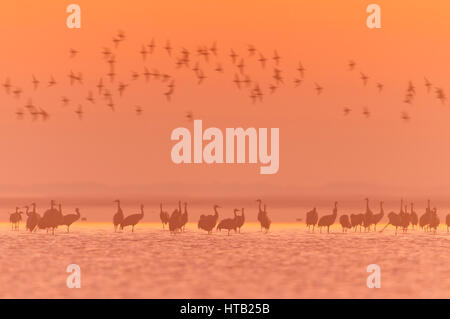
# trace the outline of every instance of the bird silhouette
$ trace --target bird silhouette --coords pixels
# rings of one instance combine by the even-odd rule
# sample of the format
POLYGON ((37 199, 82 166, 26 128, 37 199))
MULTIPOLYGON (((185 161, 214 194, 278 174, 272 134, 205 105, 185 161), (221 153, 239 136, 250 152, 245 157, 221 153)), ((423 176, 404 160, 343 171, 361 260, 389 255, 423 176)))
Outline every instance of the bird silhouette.
POLYGON ((350 60, 348 64, 348 67, 349 71, 350 71, 354 70, 354 69, 356 65, 356 63, 352 60, 350 60))
POLYGON ((380 201, 380 212, 377 214, 373 214, 372 218, 372 222, 374 226, 374 230, 376 231, 376 227, 379 222, 380 222, 384 215, 384 211, 383 206, 384 202, 382 201, 380 201))
POLYGON ((11 229, 14 230, 19 230, 19 226, 21 219, 22 221, 22 216, 23 212, 19 211, 19 207, 16 207, 16 209, 14 213, 10 214, 11 229))
POLYGON ((2 85, 4 88, 6 93, 9 94, 10 94, 10 90, 12 86, 10 82, 10 80, 8 77, 2 85))
POLYGON ((134 232, 134 228, 137 223, 144 217, 144 206, 142 203, 140 206, 140 213, 130 215, 124 218, 120 224, 120 229, 122 230, 127 226, 132 226, 132 232, 134 232))
POLYGON ((410 204, 411 208, 410 213, 410 222, 412 226, 413 230, 418 223, 418 218, 417 214, 414 210, 414 205, 412 201, 410 204))
POLYGON ((302 79, 304 78, 304 75, 305 69, 302 64, 301 61, 300 61, 298 65, 297 71, 299 72, 302 79))
POLYGON ((320 95, 322 93, 323 89, 324 88, 319 85, 320 84, 315 83, 315 89, 317 93, 317 95, 320 95))
POLYGON ((78 50, 72 48, 72 50, 71 48, 69 52, 70 54, 70 58, 72 58, 76 57, 79 52, 80 51, 76 51, 78 50))
POLYGON ((261 218, 260 220, 261 228, 264 229, 265 229, 266 233, 269 231, 271 224, 271 220, 268 216, 268 214, 266 208, 266 204, 264 204, 264 209, 262 212, 261 218))
POLYGON ((37 89, 40 82, 38 81, 34 75, 32 77, 32 82, 34 90, 35 90, 37 89))
POLYGON ((163 211, 163 205, 161 201, 160 206, 160 219, 162 223, 164 230, 164 225, 167 225, 169 222, 170 218, 169 214, 165 211, 163 211))
POLYGON ((431 218, 431 214, 432 212, 430 206, 430 200, 427 201, 427 206, 425 212, 419 219, 419 226, 426 231, 427 231, 430 223, 431 218))
POLYGON ((75 214, 68 214, 63 216, 63 218, 62 225, 68 226, 67 227, 67 232, 69 232, 69 229, 71 225, 81 217, 79 210, 79 208, 75 208, 75 214))
MULTIPOLYGON (((262 205, 262 201, 259 199, 257 199, 256 202, 258 202, 258 208, 257 221, 261 224, 263 214, 262 205)), ((262 230, 262 224, 261 226, 261 232, 262 230)))
POLYGON ((329 233, 329 229, 331 225, 333 225, 336 219, 337 215, 337 206, 338 202, 335 202, 334 205, 333 211, 331 215, 326 215, 321 217, 318 222, 318 226, 321 233, 322 227, 327 227, 327 233, 329 233))
POLYGON ((437 214, 437 210, 435 206, 431 212, 430 219, 430 221, 429 225, 430 231, 433 230, 435 234, 440 224, 440 220, 438 215, 437 214))
POLYGON ((187 204, 185 201, 184 206, 184 211, 185 212, 181 213, 180 225, 180 229, 183 231, 185 231, 185 226, 188 221, 188 213, 187 208, 187 204))
MULTIPOLYGON (((228 219, 224 219, 219 222, 216 229, 219 231, 223 230, 221 229, 225 229, 228 231, 228 235, 230 235, 230 231, 233 230, 234 230, 236 234, 237 230, 237 225, 236 218, 227 218, 228 219)), ((240 211, 238 210, 240 209, 234 209, 234 216, 236 217, 236 212, 240 211)))
POLYGON ((28 206, 25 206, 26 208, 27 219, 26 224, 26 229, 30 231, 31 232, 36 231, 38 227, 39 221, 41 217, 40 216, 36 211, 36 205, 37 204, 33 203, 31 205, 33 208, 34 209, 30 212, 28 212, 28 206))
POLYGON ((124 215, 121 207, 121 203, 120 200, 116 200, 113 202, 117 203, 117 211, 113 216, 113 222, 115 233, 117 230, 117 229, 122 222, 124 218, 124 215))
POLYGON ((50 207, 49 209, 45 211, 42 217, 39 221, 38 226, 41 229, 46 229, 47 231, 51 230, 53 235, 54 235, 56 229, 62 222, 62 217, 63 217, 62 213, 61 204, 59 204, 59 210, 55 208, 55 201, 51 199, 50 207))
POLYGON ((373 212, 370 210, 369 205, 369 199, 367 198, 365 199, 366 203, 366 210, 364 214, 363 225, 363 226, 365 229, 365 231, 370 231, 370 226, 372 225, 373 221, 373 212))
POLYGON ((216 226, 219 215, 217 209, 221 207, 217 205, 214 205, 213 210, 214 208, 214 215, 201 215, 199 220, 198 223, 198 228, 207 231, 208 234, 212 234, 211 233, 215 226, 216 226))
POLYGON ((244 208, 241 208, 241 214, 239 215, 236 214, 237 211, 235 211, 235 217, 234 217, 236 225, 237 228, 239 233, 240 233, 241 228, 243 225, 245 221, 245 215, 244 208))
POLYGON ((316 208, 315 206, 312 210, 307 212, 306 215, 306 225, 309 231, 310 231, 312 226, 312 230, 314 233, 314 228, 316 225, 318 221, 318 214, 316 210, 316 208))
POLYGON ((281 59, 276 50, 275 49, 274 54, 272 59, 275 61, 276 65, 278 65, 280 60, 281 59))
POLYGON ((369 77, 365 74, 362 72, 360 72, 360 77, 362 81, 364 86, 366 86, 369 79, 369 77))
POLYGON ((340 225, 341 223, 342 231, 344 232, 346 232, 349 231, 347 230, 352 228, 352 225, 349 219, 348 215, 341 215, 339 219, 340 225))
POLYGON ((178 208, 174 210, 170 216, 169 221, 169 231, 172 233, 180 232, 181 231, 182 223, 182 216, 181 205, 181 201, 179 201, 178 204, 178 208))

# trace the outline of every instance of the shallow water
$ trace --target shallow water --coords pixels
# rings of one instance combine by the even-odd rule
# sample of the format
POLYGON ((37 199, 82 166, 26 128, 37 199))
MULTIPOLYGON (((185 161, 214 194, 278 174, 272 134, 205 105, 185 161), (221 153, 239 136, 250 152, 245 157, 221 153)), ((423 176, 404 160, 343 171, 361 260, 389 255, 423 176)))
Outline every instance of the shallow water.
POLYGON ((55 236, 42 232, 30 234, 23 230, 11 231, 8 224, 0 224, 0 298, 56 298, 60 297, 89 298, 329 298, 333 297, 368 298, 384 297, 389 298, 450 298, 450 236, 442 225, 437 235, 418 231, 396 235, 388 228, 384 233, 342 233, 339 227, 333 227, 330 234, 308 233, 303 224, 274 224, 268 234, 262 234, 256 224, 245 224, 241 233, 227 236, 225 232, 208 235, 198 230, 195 224, 188 224, 185 233, 171 235, 158 224, 147 223, 138 225, 133 233, 128 230, 114 234, 111 224, 79 222, 73 225, 70 233, 65 233, 63 229, 58 229, 55 236), (81 289, 69 289, 66 285, 66 266, 74 263, 81 267, 81 289), (381 268, 381 289, 369 289, 366 285, 366 267, 370 264, 378 264, 381 268))

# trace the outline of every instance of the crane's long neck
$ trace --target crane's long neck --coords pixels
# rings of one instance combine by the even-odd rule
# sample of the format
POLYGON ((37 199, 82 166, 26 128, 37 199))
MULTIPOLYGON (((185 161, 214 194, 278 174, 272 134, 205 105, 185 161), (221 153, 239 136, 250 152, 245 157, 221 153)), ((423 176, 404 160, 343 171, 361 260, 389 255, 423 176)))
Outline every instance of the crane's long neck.
POLYGON ((368 212, 369 208, 369 201, 370 200, 366 199, 366 209, 368 212))
POLYGON ((262 207, 262 203, 259 199, 258 204, 259 202, 259 212, 262 212, 261 205, 262 207))
POLYGON ((215 216, 219 216, 218 215, 217 207, 215 205, 214 208, 215 216))
POLYGON ((33 208, 33 209, 32 213, 36 213, 36 204, 32 204, 33 208))
POLYGON ((145 207, 141 206, 141 212, 142 218, 144 215, 144 208, 145 207))
POLYGON ((382 212, 384 212, 383 206, 383 202, 380 202, 380 212, 384 213, 382 212))

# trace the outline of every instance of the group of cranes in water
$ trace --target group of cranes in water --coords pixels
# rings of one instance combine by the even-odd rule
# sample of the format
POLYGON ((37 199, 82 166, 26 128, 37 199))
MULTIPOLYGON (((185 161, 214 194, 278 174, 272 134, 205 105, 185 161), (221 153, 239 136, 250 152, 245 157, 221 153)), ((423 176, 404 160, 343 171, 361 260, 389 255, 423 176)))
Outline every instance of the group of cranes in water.
MULTIPOLYGON (((408 213, 408 205, 403 203, 403 198, 401 200, 399 213, 391 212, 387 215, 389 221, 380 232, 382 232, 390 225, 395 226, 395 235, 399 229, 403 232, 408 232, 409 225, 413 229, 418 226, 422 229, 428 232, 436 232, 440 224, 440 220, 437 214, 437 208, 430 208, 430 199, 424 214, 419 218, 414 209, 414 204, 410 203, 410 210, 408 213)), ((354 233, 359 229, 360 233, 363 227, 365 232, 376 231, 376 226, 384 216, 383 201, 380 201, 380 208, 379 213, 373 213, 369 205, 369 199, 366 197, 366 208, 364 213, 347 215, 340 215, 339 222, 342 228, 342 232, 346 232, 350 229, 354 229, 354 233)), ((328 233, 330 227, 335 223, 337 216, 337 203, 335 201, 332 215, 325 215, 320 218, 315 207, 306 213, 306 223, 307 229, 314 232, 315 226, 318 226, 321 233, 323 227, 326 227, 328 233)), ((450 213, 446 217, 447 232, 450 228, 450 213)))
MULTIPOLYGON (((81 217, 80 212, 78 208, 75 209, 75 213, 64 215, 62 211, 62 205, 58 203, 58 208, 55 208, 56 204, 53 199, 50 204, 50 208, 46 210, 42 216, 36 212, 36 204, 34 203, 29 206, 24 206, 27 217, 26 224, 26 231, 35 232, 40 229, 44 229, 48 232, 51 231, 53 235, 55 231, 59 226, 67 226, 67 232, 69 232, 71 225, 81 217), (33 208, 30 212, 30 206, 33 208)), ((21 209, 17 206, 15 212, 10 215, 11 229, 14 230, 18 230, 20 222, 24 213, 25 212, 18 210, 21 209)))
MULTIPOLYGON (((410 202, 410 208, 408 212, 408 205, 401 199, 399 213, 391 212, 387 214, 388 222, 380 232, 390 225, 395 227, 395 234, 400 230, 407 233, 409 227, 413 228, 418 227, 427 232, 436 232, 440 224, 440 220, 436 208, 431 208, 429 199, 424 214, 419 217, 414 209, 414 204, 410 202)), ((66 226, 68 233, 71 225, 81 217, 79 209, 77 207, 74 214, 63 214, 61 204, 56 205, 55 201, 51 200, 49 209, 47 209, 41 217, 36 211, 36 204, 32 202, 31 206, 24 206, 27 217, 25 230, 33 232, 43 229, 54 234, 58 226, 66 226)), ((227 230, 228 236, 232 230, 240 233, 245 221, 244 207, 240 209, 234 208, 234 217, 222 219, 219 223, 219 206, 214 204, 213 209, 214 213, 210 215, 201 214, 197 226, 209 234, 213 233, 214 227, 218 231, 227 230)), ((365 198, 365 212, 360 214, 340 215, 339 222, 344 233, 352 229, 361 232, 363 228, 365 232, 376 231, 377 225, 385 215, 382 200, 377 214, 370 210, 369 199, 365 198)), ((163 229, 167 228, 173 234, 185 231, 185 227, 188 221, 188 205, 185 201, 183 211, 181 200, 171 214, 163 210, 163 203, 160 204, 160 218, 163 229)), ((338 203, 336 200, 331 214, 319 217, 316 207, 306 213, 306 226, 308 230, 314 232, 315 226, 319 227, 319 231, 322 232, 322 228, 326 228, 328 234, 330 231, 330 227, 335 224, 338 213, 338 203)), ((122 209, 120 200, 115 200, 117 211, 113 216, 114 231, 123 230, 126 226, 131 226, 131 231, 134 232, 134 227, 144 218, 144 205, 140 204, 140 212, 125 217, 122 209)), ((271 220, 268 215, 266 204, 263 204, 262 200, 257 199, 258 207, 257 219, 260 224, 261 231, 268 232, 271 224, 271 220)), ((11 230, 18 230, 24 212, 17 206, 14 212, 10 214, 11 230)), ((446 217, 447 232, 450 232, 450 213, 446 217)))

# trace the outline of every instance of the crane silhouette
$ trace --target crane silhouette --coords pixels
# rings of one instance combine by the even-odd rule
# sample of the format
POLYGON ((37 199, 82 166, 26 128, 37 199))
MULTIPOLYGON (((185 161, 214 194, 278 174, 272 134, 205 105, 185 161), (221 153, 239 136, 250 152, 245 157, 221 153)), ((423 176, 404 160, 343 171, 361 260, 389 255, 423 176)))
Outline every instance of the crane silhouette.
POLYGON ((234 218, 236 222, 236 227, 237 227, 239 234, 241 229, 245 221, 245 217, 244 208, 242 208, 241 211, 241 215, 237 215, 236 212, 239 210, 235 211, 235 216, 234 218))
POLYGON ((71 225, 81 217, 79 210, 79 208, 75 208, 75 214, 68 214, 63 216, 63 220, 62 225, 68 226, 67 227, 67 232, 69 232, 69 229, 71 225))
POLYGON ((236 234, 237 229, 236 214, 239 210, 240 209, 234 209, 234 218, 229 218, 221 220, 217 226, 217 230, 220 231, 222 230, 220 229, 226 229, 228 232, 228 236, 230 235, 230 231, 233 230, 234 230, 236 234))
POLYGON ((28 217, 26 223, 26 229, 32 232, 36 230, 37 230, 40 218, 40 216, 36 211, 36 205, 37 204, 33 203, 30 205, 33 207, 32 211, 28 213, 28 206, 26 206, 27 211, 27 215, 28 217))
POLYGON ((169 214, 165 211, 163 211, 163 205, 161 201, 160 206, 160 219, 162 223, 164 230, 164 225, 167 225, 169 222, 170 218, 169 214))
POLYGON ((116 200, 113 202, 117 203, 117 211, 113 216, 113 222, 115 233, 117 230, 117 229, 122 222, 124 218, 124 216, 123 212, 121 208, 121 204, 120 200, 116 200))
POLYGON ((346 232, 349 231, 347 230, 352 228, 352 224, 351 223, 348 215, 341 215, 339 219, 340 225, 341 223, 342 231, 344 232, 346 232))
POLYGON ((16 209, 14 213, 10 214, 11 229, 14 230, 19 230, 19 224, 22 219, 22 216, 23 212, 19 211, 19 207, 16 207, 16 209))
POLYGON ((315 206, 312 210, 307 212, 306 215, 306 225, 309 231, 311 227, 312 225, 312 230, 314 233, 314 228, 318 221, 318 214, 316 210, 316 208, 315 206))
POLYGON ((132 226, 132 232, 134 232, 134 228, 137 223, 144 217, 144 206, 142 203, 140 206, 140 213, 134 214, 128 216, 123 219, 120 225, 120 229, 122 230, 127 226, 132 226))
POLYGON ((322 227, 327 227, 327 233, 329 233, 329 229, 331 225, 333 225, 336 219, 337 215, 337 206, 338 202, 336 201, 335 200, 333 211, 331 215, 326 215, 321 217, 318 222, 318 226, 321 233, 322 227))
POLYGON ((198 222, 198 228, 204 230, 208 232, 208 234, 211 234, 212 230, 216 226, 219 215, 217 209, 221 207, 217 205, 214 205, 213 209, 214 211, 214 215, 201 215, 200 218, 198 222))

